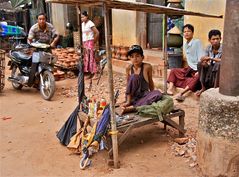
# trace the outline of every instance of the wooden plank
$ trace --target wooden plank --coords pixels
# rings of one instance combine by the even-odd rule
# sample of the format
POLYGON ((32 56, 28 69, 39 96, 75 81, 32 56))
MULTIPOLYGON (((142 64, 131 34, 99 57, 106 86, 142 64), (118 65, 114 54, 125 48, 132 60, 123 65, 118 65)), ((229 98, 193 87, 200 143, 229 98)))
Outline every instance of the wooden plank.
POLYGON ((171 15, 188 15, 204 17, 218 18, 222 18, 224 16, 220 15, 216 15, 203 13, 188 11, 181 9, 174 8, 163 6, 145 3, 139 2, 131 2, 115 0, 68 0, 46 0, 46 2, 54 3, 69 4, 81 4, 89 6, 94 5, 99 5, 103 3, 107 5, 107 8, 118 9, 128 10, 145 12, 149 13, 166 14, 170 16, 171 15))
MULTIPOLYGON (((124 133, 119 139, 118 147, 119 146, 125 141, 132 129, 157 122, 159 122, 159 119, 153 118, 143 118, 139 116, 133 116, 138 118, 138 121, 136 122, 129 123, 129 124, 117 127, 118 131, 123 131, 124 133)), ((179 132, 180 137, 184 136, 184 134, 186 131, 184 129, 184 115, 185 115, 183 110, 179 110, 176 112, 171 114, 167 114, 164 118, 165 126, 168 125, 169 125, 177 129, 179 132), (171 118, 179 117, 179 125, 171 119, 171 118)), ((108 153, 110 157, 111 155, 112 157, 112 148, 111 148, 108 153)))
POLYGON ((158 120, 160 119, 150 118, 145 118, 145 119, 143 118, 142 120, 142 118, 136 122, 134 122, 130 124, 124 125, 116 128, 120 131, 124 131, 128 129, 127 128, 133 124, 134 126, 134 128, 140 127, 146 125, 160 121, 158 120))

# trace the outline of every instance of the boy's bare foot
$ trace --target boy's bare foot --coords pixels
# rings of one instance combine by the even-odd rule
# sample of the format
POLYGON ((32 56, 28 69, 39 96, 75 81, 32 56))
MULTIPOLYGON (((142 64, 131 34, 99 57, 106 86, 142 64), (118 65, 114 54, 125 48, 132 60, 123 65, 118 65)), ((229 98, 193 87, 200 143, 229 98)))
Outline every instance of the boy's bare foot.
POLYGON ((134 106, 130 106, 126 107, 120 107, 119 115, 121 116, 126 113, 134 112, 136 110, 134 106))
POLYGON ((125 108, 127 107, 120 107, 120 108, 119 112, 118 112, 121 117, 125 112, 125 108))
POLYGON ((120 105, 123 107, 127 107, 130 106, 130 103, 128 102, 124 102, 120 105))

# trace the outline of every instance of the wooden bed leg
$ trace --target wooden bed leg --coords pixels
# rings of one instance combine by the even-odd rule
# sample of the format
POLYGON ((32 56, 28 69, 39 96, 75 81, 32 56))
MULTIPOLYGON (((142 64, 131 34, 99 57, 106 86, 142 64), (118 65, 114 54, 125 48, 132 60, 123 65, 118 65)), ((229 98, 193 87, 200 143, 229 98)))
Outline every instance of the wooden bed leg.
MULTIPOLYGON (((184 120, 185 114, 184 114, 180 116, 179 117, 179 125, 182 129, 183 130, 184 130, 184 126, 185 124, 184 120)), ((183 133, 179 131, 179 137, 184 137, 184 133, 183 133)))
POLYGON ((166 130, 167 126, 166 122, 165 124, 164 122, 164 130, 166 130))
MULTIPOLYGON (((132 129, 134 128, 134 125, 131 125, 131 126, 127 128, 127 129, 124 133, 119 139, 118 143, 118 147, 120 147, 120 146, 127 137, 132 129)), ((108 153, 109 158, 111 158, 113 154, 113 149, 111 148, 108 153)))

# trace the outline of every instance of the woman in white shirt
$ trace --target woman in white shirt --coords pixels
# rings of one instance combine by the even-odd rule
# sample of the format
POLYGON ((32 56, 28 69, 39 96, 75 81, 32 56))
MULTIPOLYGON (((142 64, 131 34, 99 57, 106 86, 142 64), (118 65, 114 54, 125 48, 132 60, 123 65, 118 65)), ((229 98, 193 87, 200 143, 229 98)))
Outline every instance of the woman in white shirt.
POLYGON ((90 77, 92 77, 94 74, 96 78, 97 69, 97 65, 95 60, 94 51, 94 47, 97 42, 99 36, 99 32, 95 26, 95 25, 88 17, 88 13, 85 11, 84 11, 81 16, 82 24, 82 35, 83 43, 86 53, 85 51, 84 60, 84 72, 90 73, 90 77))

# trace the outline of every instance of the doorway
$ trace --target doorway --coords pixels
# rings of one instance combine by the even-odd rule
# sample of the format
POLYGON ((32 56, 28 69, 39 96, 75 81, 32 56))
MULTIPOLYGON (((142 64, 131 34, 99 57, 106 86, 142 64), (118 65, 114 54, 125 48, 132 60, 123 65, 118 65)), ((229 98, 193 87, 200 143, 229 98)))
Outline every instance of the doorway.
MULTIPOLYGON (((147 16, 147 48, 153 48, 162 49, 162 44, 163 20, 163 16, 162 14, 158 14, 148 13, 147 16)), ((147 3, 151 4, 160 5, 165 5, 165 0, 147 0, 147 3)))

